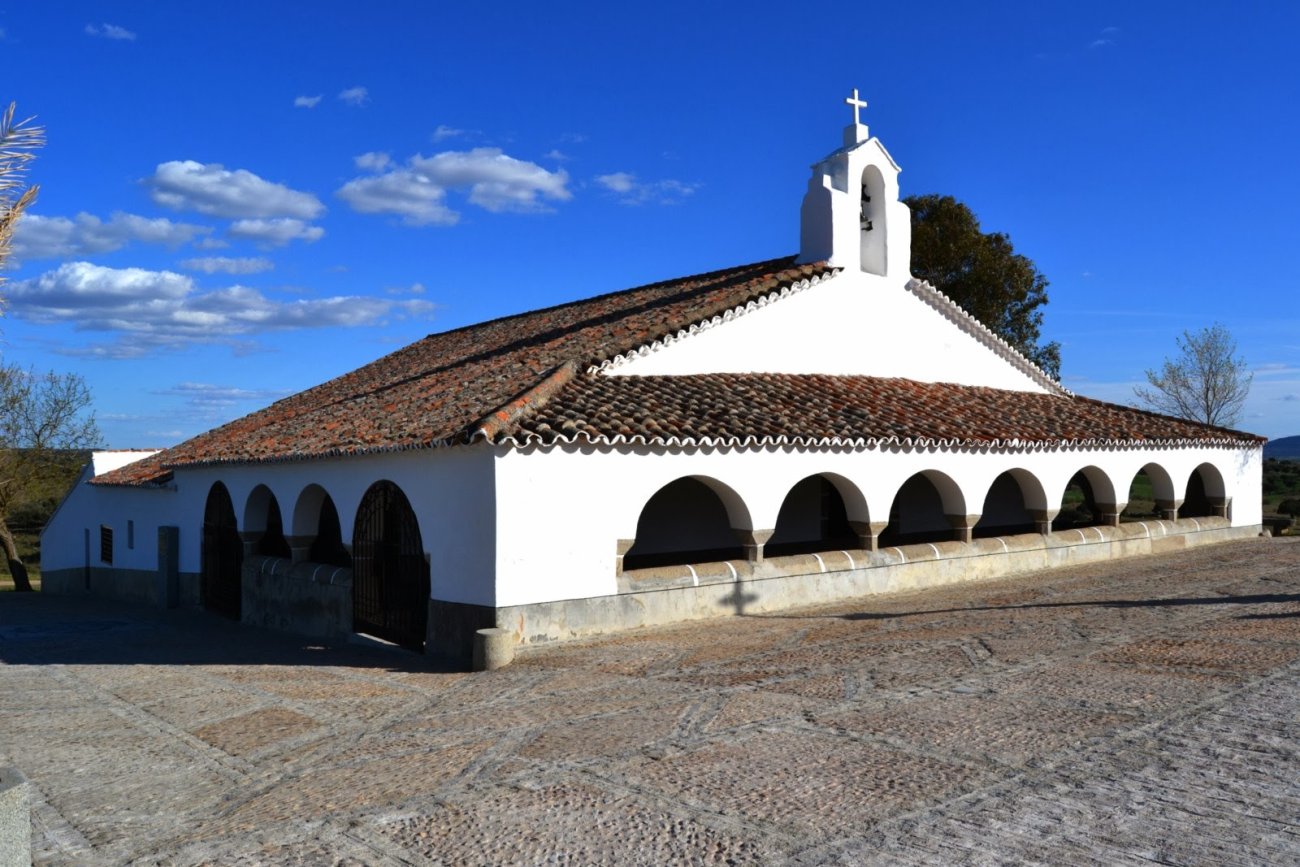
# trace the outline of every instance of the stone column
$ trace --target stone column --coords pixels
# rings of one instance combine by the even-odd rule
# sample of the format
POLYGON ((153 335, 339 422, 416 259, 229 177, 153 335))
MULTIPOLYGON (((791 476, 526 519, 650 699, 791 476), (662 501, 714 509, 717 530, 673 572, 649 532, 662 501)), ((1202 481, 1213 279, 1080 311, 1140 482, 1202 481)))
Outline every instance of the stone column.
POLYGON ((238 534, 243 544, 243 552, 246 557, 255 554, 256 545, 261 539, 265 531, 239 531, 238 534))
POLYGON ((310 549, 316 538, 316 535, 305 535, 301 536, 287 536, 286 539, 290 547, 292 564, 308 562, 310 555, 310 549))
POLYGON ((616 541, 616 575, 621 577, 624 573, 624 557, 633 545, 635 541, 634 539, 620 539, 616 541))
POLYGON ((736 528, 731 528, 740 544, 744 548, 746 559, 753 563, 759 563, 763 561, 763 547, 774 533, 774 530, 748 530, 736 528))
POLYGON ((1110 503, 1094 503, 1098 516, 1098 523, 1102 526, 1118 527, 1120 522, 1120 514, 1127 503, 1116 504, 1110 503))
POLYGON ((1156 502, 1156 508, 1162 520, 1176 520, 1178 516, 1177 512, 1183 503, 1182 499, 1168 500, 1157 499, 1156 502))
POLYGON ((849 525, 859 539, 859 547, 863 550, 874 552, 878 550, 878 537, 888 525, 888 522, 864 522, 850 521, 849 525))
POLYGON ((1042 535, 1049 535, 1052 531, 1052 523, 1054 519, 1059 513, 1059 509, 1051 509, 1047 510, 1029 510, 1030 514, 1034 521, 1036 532, 1042 535))
POLYGON ((961 542, 970 543, 973 539, 973 529, 980 519, 980 514, 972 515, 945 515, 954 531, 954 540, 961 542))
POLYGON ((1213 516, 1227 519, 1230 518, 1231 498, 1225 497, 1209 497, 1208 499, 1211 507, 1213 516))

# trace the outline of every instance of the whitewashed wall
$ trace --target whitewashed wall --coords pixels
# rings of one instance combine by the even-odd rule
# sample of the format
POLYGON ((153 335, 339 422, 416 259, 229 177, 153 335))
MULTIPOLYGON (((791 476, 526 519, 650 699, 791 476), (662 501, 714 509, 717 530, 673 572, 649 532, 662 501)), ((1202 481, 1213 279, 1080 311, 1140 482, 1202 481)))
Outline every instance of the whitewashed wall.
MULTIPOLYGON (((991 483, 1004 471, 1021 468, 1042 486, 1027 497, 1027 507, 1057 510, 1071 476, 1092 465, 1124 501, 1134 474, 1151 463, 1167 470, 1169 496, 1181 500, 1193 469, 1208 461, 1222 472, 1226 496, 1233 497, 1233 525, 1248 526, 1260 523, 1260 449, 1070 450, 1031 453, 907 451, 806 452, 784 449, 745 451, 718 449, 691 453, 643 448, 622 450, 570 447, 501 452, 496 477, 498 495, 497 606, 505 606, 615 594, 616 540, 635 538, 638 518, 647 500, 664 485, 683 476, 704 477, 735 494, 727 504, 735 527, 774 530, 780 506, 790 488, 807 476, 820 473, 839 475, 861 498, 845 497, 850 520, 886 521, 895 492, 914 473, 934 470, 947 514, 979 514, 991 483)), ((1108 492, 1094 481, 1098 502, 1105 502, 1108 492)))
POLYGON ((1046 390, 905 288, 908 277, 879 277, 850 269, 768 305, 607 369, 609 375, 681 375, 703 373, 766 373, 859 375, 906 378, 926 382, 946 382, 1042 393, 1046 390))
POLYGON ((267 484, 280 506, 287 535, 291 535, 295 505, 309 486, 319 485, 329 493, 339 513, 343 542, 350 544, 357 509, 366 490, 376 481, 387 479, 396 483, 407 497, 418 518, 423 545, 431 561, 431 593, 435 599, 493 605, 492 552, 495 546, 493 456, 488 447, 463 447, 300 462, 200 468, 177 471, 173 484, 163 489, 120 488, 79 484, 46 530, 42 540, 42 564, 47 570, 84 566, 84 530, 92 530, 91 566, 98 566, 98 528, 101 523, 112 523, 124 549, 127 521, 135 522, 135 550, 115 552, 114 568, 153 570, 157 568, 156 536, 159 525, 180 527, 180 571, 194 573, 200 572, 201 529, 207 496, 213 484, 220 480, 229 491, 241 531, 246 526, 248 497, 259 484, 267 484))

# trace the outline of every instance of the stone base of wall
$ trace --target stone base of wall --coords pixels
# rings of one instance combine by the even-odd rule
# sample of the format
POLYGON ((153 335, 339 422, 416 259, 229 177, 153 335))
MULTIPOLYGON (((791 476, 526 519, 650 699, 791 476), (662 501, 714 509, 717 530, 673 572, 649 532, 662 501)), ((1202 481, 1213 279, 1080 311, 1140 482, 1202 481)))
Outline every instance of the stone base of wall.
POLYGON ((161 608, 198 604, 199 575, 192 573, 178 573, 175 585, 169 584, 169 577, 154 570, 117 569, 112 566, 41 571, 41 590, 46 593, 68 595, 87 595, 145 604, 161 608))
POLYGON ((873 552, 854 550, 773 558, 757 564, 735 561, 632 571, 620 576, 619 595, 497 608, 496 626, 510 630, 524 645, 582 637, 639 627, 742 614, 760 614, 887 593, 1152 554, 1259 536, 1260 526, 1230 527, 1227 518, 1201 518, 1134 523, 1055 532, 1049 535, 1031 534, 958 542, 910 545, 873 552))
POLYGON ((478 629, 495 627, 497 620, 497 610, 492 607, 430 599, 428 606, 428 618, 426 644, 426 654, 447 657, 459 664, 469 665, 472 657, 475 635, 478 629))
POLYGON ((353 627, 352 591, 352 569, 312 563, 293 564, 288 559, 260 556, 249 556, 244 559, 241 586, 241 622, 318 638, 339 639, 351 634, 353 627))

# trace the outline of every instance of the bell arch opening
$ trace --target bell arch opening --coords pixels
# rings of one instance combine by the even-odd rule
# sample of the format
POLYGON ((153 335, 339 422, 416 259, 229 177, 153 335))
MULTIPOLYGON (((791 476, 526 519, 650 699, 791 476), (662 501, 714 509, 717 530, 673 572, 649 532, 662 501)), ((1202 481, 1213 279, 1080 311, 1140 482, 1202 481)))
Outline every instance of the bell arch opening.
POLYGON ((869 164, 863 171, 860 187, 860 264, 863 272, 884 276, 887 272, 886 217, 885 182, 880 169, 869 164))

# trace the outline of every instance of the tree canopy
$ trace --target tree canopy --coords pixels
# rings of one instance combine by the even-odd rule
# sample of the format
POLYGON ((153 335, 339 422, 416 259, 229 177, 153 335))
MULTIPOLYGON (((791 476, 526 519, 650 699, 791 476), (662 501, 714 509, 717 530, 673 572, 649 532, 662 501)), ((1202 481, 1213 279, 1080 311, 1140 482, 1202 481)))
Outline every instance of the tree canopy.
POLYGON ((1029 258, 1016 253, 1006 233, 984 233, 970 208, 950 196, 931 194, 904 198, 911 211, 912 233, 912 271, 915 276, 932 284, 1055 379, 1060 376, 1060 346, 1057 342, 1041 343, 1042 307, 1047 304, 1047 281, 1029 258))
POLYGON ((1236 342, 1224 325, 1216 323, 1197 332, 1186 332, 1176 341, 1181 354, 1175 359, 1166 358, 1161 369, 1144 371, 1150 387, 1138 386, 1134 389, 1136 397, 1146 406, 1159 412, 1210 425, 1229 427, 1235 424, 1239 419, 1253 379, 1244 359, 1238 356, 1236 342))

